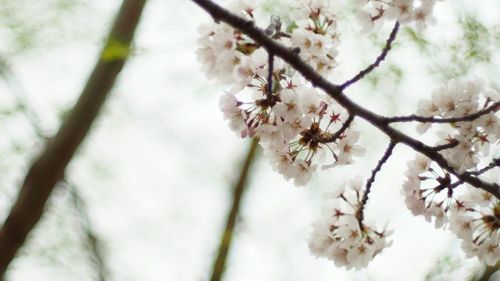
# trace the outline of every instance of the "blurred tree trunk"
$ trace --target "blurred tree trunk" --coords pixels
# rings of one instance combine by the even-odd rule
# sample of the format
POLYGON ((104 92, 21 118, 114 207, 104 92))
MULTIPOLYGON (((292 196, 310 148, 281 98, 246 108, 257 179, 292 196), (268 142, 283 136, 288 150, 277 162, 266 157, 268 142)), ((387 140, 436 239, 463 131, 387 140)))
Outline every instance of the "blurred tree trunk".
POLYGON ((71 111, 56 135, 48 141, 44 150, 31 166, 21 187, 17 200, 11 210, 9 215, 0 230, 0 280, 3 280, 7 268, 25 241, 28 235, 42 216, 46 202, 55 186, 63 177, 68 164, 87 135, 92 125, 109 94, 130 53, 130 46, 137 26, 145 4, 147 0, 124 0, 109 34, 106 43, 90 76, 76 104, 71 111))

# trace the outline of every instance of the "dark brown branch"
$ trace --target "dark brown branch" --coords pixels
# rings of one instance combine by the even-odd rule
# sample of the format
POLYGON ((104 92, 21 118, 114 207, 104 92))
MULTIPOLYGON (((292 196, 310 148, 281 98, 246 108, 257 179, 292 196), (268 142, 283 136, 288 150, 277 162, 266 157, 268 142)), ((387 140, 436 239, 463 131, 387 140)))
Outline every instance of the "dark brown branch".
POLYGON ((222 21, 241 31, 250 37, 258 44, 272 50, 274 55, 278 56, 290 65, 312 83, 313 87, 318 87, 324 91, 343 107, 353 114, 362 118, 391 138, 391 142, 402 143, 421 153, 434 161, 444 169, 471 185, 491 193, 496 197, 500 199, 500 186, 495 183, 489 183, 467 174, 460 175, 453 169, 442 155, 437 152, 431 147, 391 127, 388 122, 386 117, 378 115, 355 103, 344 95, 341 87, 330 82, 323 77, 310 66, 306 63, 292 50, 275 41, 267 36, 264 31, 254 25, 254 23, 231 13, 210 0, 191 0, 206 11, 217 21, 222 21))
POLYGON ((271 51, 268 51, 268 72, 267 87, 267 91, 266 96, 268 100, 272 100, 273 90, 273 81, 274 61, 274 56, 271 51))
POLYGON ((254 137, 240 172, 238 180, 233 189, 233 199, 231 209, 228 215, 225 228, 222 234, 217 257, 213 265, 211 278, 210 281, 220 281, 224 272, 227 256, 230 248, 236 222, 236 219, 238 215, 241 201, 248 183, 248 176, 257 153, 258 143, 258 139, 254 137))
POLYGON ((63 177, 67 166, 78 148, 85 138, 107 97, 126 61, 127 55, 104 60, 104 53, 108 50, 110 42, 118 42, 124 47, 129 47, 132 40, 146 0, 124 0, 111 31, 106 46, 100 55, 99 59, 82 92, 78 101, 57 133, 47 144, 44 150, 31 166, 25 178, 17 199, 0 231, 0 279, 2 281, 8 266, 25 241, 28 235, 39 220, 43 213, 46 202, 55 186, 63 177))
POLYGON ((387 120, 388 123, 401 122, 412 122, 417 121, 415 122, 430 123, 454 123, 461 122, 472 121, 478 118, 491 112, 497 112, 500 108, 500 102, 495 102, 490 106, 484 109, 469 115, 459 117, 449 118, 443 118, 429 117, 419 116, 414 114, 406 116, 388 117, 387 120))
POLYGON ((372 172, 370 177, 367 181, 363 195, 359 206, 356 212, 356 216, 359 222, 361 227, 362 227, 362 223, 364 219, 364 209, 366 204, 368 200, 369 193, 371 192, 371 188, 375 180, 376 175, 380 171, 382 167, 387 161, 392 154, 393 151, 396 145, 396 143, 392 142, 390 142, 382 157, 378 162, 375 168, 372 172))
POLYGON ((443 150, 450 149, 457 146, 460 143, 457 140, 453 139, 452 139, 448 141, 448 143, 441 145, 434 146, 433 148, 435 151, 439 151, 443 150))
POLYGON ((349 80, 345 82, 340 86, 342 90, 343 90, 353 84, 360 80, 370 73, 376 68, 380 65, 381 62, 385 60, 386 57, 392 46, 392 44, 396 38, 396 36, 399 30, 400 24, 396 21, 392 30, 381 53, 379 55, 374 62, 365 69, 359 72, 359 73, 349 80))

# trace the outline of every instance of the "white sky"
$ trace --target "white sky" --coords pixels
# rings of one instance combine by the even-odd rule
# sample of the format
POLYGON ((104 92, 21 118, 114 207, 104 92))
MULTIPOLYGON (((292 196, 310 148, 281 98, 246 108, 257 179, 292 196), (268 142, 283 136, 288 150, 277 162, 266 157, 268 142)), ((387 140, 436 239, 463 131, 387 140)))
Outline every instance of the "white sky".
MULTIPOLYGON (((200 73, 195 54, 198 25, 211 19, 189 0, 149 0, 135 43, 140 51, 129 63, 121 76, 110 100, 79 155, 71 164, 68 176, 79 188, 87 203, 92 223, 104 245, 114 281, 207 280, 230 202, 230 183, 237 175, 238 165, 250 141, 239 139, 227 128, 218 109, 218 98, 225 88, 209 81, 200 73)), ((261 157, 257 163, 243 207, 225 276, 227 281, 280 280, 294 281, 311 280, 422 280, 439 259, 449 255, 461 261, 461 271, 438 280, 466 280, 466 274, 479 265, 475 259, 464 260, 457 239, 449 232, 436 229, 421 218, 414 217, 405 208, 400 192, 406 162, 414 157, 414 152, 400 146, 376 179, 366 215, 381 226, 387 221, 394 230, 393 245, 373 260, 367 269, 356 272, 337 268, 328 260, 314 258, 309 254, 306 241, 312 222, 319 211, 321 193, 332 188, 350 175, 360 174, 366 178, 385 147, 387 140, 373 129, 367 129, 361 139, 371 153, 351 168, 318 173, 306 188, 297 188, 272 171, 265 158, 261 157)), ((29 102, 40 117, 46 130, 52 132, 57 128, 59 112, 72 104, 86 80, 112 17, 121 1, 87 1, 79 13, 63 21, 61 29, 78 32, 85 35, 55 42, 11 58, 9 62, 28 95, 29 102)), ((70 229, 75 225, 68 196, 60 189, 24 255, 15 261, 9 276, 13 281, 30 280, 91 280, 92 271, 78 245, 79 236, 70 229)), ((420 57, 409 41, 401 38, 398 47, 387 59, 405 69, 407 76, 398 87, 387 82, 376 92, 366 85, 353 86, 350 96, 370 108, 387 114, 410 114, 418 99, 429 96, 437 81, 424 72, 428 61, 420 57)), ((10 141, 26 144, 30 149, 20 156, 9 156, 1 148, 0 167, 10 167, 0 179, 0 218, 4 217, 27 164, 26 158, 36 153, 38 147, 22 117, 1 120, 0 148, 10 141)), ((438 3, 438 22, 425 32, 436 44, 456 37, 455 14, 462 9, 475 11, 486 24, 499 24, 500 9, 498 1, 476 0, 438 3)), ((360 40, 353 27, 339 23, 344 41, 340 47, 340 64, 335 81, 341 81, 355 73, 377 56, 379 50, 366 39, 360 40)), ((0 107, 11 102, 10 89, 0 81, 0 107)), ((0 38, 0 52, 9 50, 9 40, 0 38)), ((489 68, 479 67, 471 76, 479 76, 489 68)), ((384 39, 390 30, 388 25, 381 32, 384 39)), ((498 53, 491 65, 499 66, 498 53)), ((38 1, 25 1, 27 5, 39 5, 38 1)))

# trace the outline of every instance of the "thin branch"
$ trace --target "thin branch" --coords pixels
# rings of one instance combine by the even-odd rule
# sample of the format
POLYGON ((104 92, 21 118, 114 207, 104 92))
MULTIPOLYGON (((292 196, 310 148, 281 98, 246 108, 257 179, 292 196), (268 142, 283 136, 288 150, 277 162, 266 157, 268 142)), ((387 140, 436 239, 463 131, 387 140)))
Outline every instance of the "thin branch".
POLYGON ((19 108, 24 114, 32 126, 35 132, 39 136, 43 136, 43 130, 40 125, 39 119, 36 113, 32 110, 28 103, 26 99, 26 93, 24 89, 6 60, 0 54, 0 76, 2 76, 12 90, 13 95, 14 94, 19 108))
POLYGON ((129 48, 146 1, 142 0, 124 0, 108 38, 108 43, 104 48, 92 73, 76 104, 62 125, 58 132, 47 144, 44 150, 31 166, 25 178, 17 199, 0 231, 0 280, 2 280, 9 265, 33 228, 42 216, 46 202, 55 186, 64 176, 66 168, 89 131, 127 59, 128 53, 113 57, 109 56, 109 45, 119 43, 122 47, 129 48))
MULTIPOLYGON (((466 173, 472 176, 478 176, 496 167, 500 167, 500 158, 495 158, 490 164, 486 166, 479 170, 471 172, 468 172, 466 173)), ((458 180, 458 181, 450 185, 451 188, 454 188, 464 183, 464 181, 462 180, 458 180)))
POLYGON ((82 228, 86 235, 93 258, 93 262, 95 265, 96 270, 98 275, 99 281, 103 281, 107 280, 108 272, 103 253, 102 253, 99 241, 91 225, 89 215, 86 208, 85 203, 78 190, 78 187, 64 179, 63 181, 66 182, 67 187, 71 195, 73 201, 73 205, 78 213, 80 221, 82 228))
POLYGON ((495 158, 490 164, 477 171, 473 172, 470 172, 471 175, 477 176, 482 174, 496 167, 500 167, 500 158, 495 158))
POLYGON ((382 167, 387 161, 392 154, 394 147, 395 149, 396 143, 392 142, 390 142, 382 157, 378 162, 375 168, 372 172, 370 177, 367 181, 363 195, 358 209, 356 212, 356 217, 361 225, 364 219, 364 209, 366 204, 368 200, 369 193, 371 192, 371 188, 375 180, 376 175, 380 171, 382 167))
POLYGON ((477 188, 480 188, 491 193, 496 197, 500 199, 500 185, 496 183, 489 183, 467 174, 460 174, 456 172, 442 155, 435 151, 433 147, 427 145, 391 127, 387 121, 387 117, 382 116, 370 111, 354 102, 344 95, 341 87, 332 83, 327 80, 299 57, 293 50, 282 45, 266 35, 264 31, 254 25, 253 21, 248 21, 228 11, 210 0, 191 0, 211 15, 215 21, 222 21, 239 30, 247 35, 257 43, 273 51, 273 54, 281 58, 297 71, 315 87, 318 87, 324 91, 338 103, 352 114, 362 118, 391 138, 391 142, 402 143, 421 153, 434 161, 444 169, 466 182, 477 188))
POLYGON ((233 189, 233 200, 230 212, 227 217, 226 225, 221 237, 219 246, 218 255, 213 265, 212 270, 211 281, 220 281, 224 272, 226 261, 229 249, 230 249, 235 226, 240 207, 240 204, 246 188, 248 185, 248 174, 249 174, 257 153, 258 143, 258 139, 254 138, 249 149, 244 162, 240 171, 239 177, 233 189))
POLYGON ((382 61, 384 61, 389 51, 391 50, 392 44, 395 41, 400 25, 397 20, 392 30, 381 53, 379 55, 374 62, 365 69, 361 71, 351 79, 345 82, 339 87, 343 90, 353 84, 360 80, 370 73, 379 66, 382 61))
POLYGON ((497 112, 500 108, 500 102, 495 102, 490 106, 484 109, 469 115, 461 116, 462 117, 445 118, 427 117, 415 115, 415 114, 404 116, 388 117, 387 120, 388 123, 401 122, 411 122, 434 123, 454 123, 461 122, 472 121, 478 118, 491 112, 497 112))

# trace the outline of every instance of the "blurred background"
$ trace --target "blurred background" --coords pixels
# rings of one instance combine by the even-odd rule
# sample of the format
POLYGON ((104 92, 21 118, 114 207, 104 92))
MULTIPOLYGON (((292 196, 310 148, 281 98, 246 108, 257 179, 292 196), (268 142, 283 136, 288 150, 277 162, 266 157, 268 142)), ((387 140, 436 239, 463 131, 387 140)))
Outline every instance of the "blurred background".
MULTIPOLYGON (((69 166, 65 181, 55 189, 42 219, 11 266, 7 276, 9 281, 34 280, 118 280, 123 281, 154 280, 209 280, 233 198, 232 188, 239 174, 251 141, 237 137, 226 125, 218 108, 218 100, 227 88, 207 79, 201 72, 195 55, 198 25, 212 20, 200 8, 186 0, 148 0, 137 34, 132 54, 93 130, 69 166)), ((460 248, 460 242, 452 233, 427 223, 420 217, 413 217, 405 207, 400 191, 407 163, 415 154, 405 147, 399 147, 377 178, 367 208, 367 218, 381 227, 386 221, 394 231, 393 245, 375 258, 364 271, 347 271, 324 259, 316 259, 309 254, 307 243, 311 223, 319 214, 322 195, 354 175, 368 176, 386 147, 387 139, 365 123, 358 122, 363 131, 360 142, 367 148, 367 155, 352 166, 317 173, 307 187, 298 188, 273 171, 260 151, 256 154, 237 219, 223 280, 284 280, 291 281, 314 280, 480 280, 485 267, 476 259, 466 259, 460 248)), ((121 1, 75 0, 0 0, 0 221, 7 216, 31 162, 43 148, 44 137, 53 135, 76 100, 96 60, 121 1)), ((481 78, 490 87, 500 90, 499 70, 500 60, 500 2, 493 0, 439 2, 436 7, 436 23, 420 33, 410 25, 402 28, 394 48, 380 68, 347 91, 350 97, 372 110, 389 115, 414 113, 418 99, 429 98, 432 91, 450 79, 481 78)), ((338 0, 338 26, 340 34, 339 66, 330 78, 336 82, 344 81, 373 61, 382 48, 391 28, 389 23, 373 34, 361 34, 350 1, 338 0)), ((269 14, 286 15, 288 2, 284 0, 265 0, 260 3, 269 14)), ((414 127, 399 127, 416 137, 414 127)))

